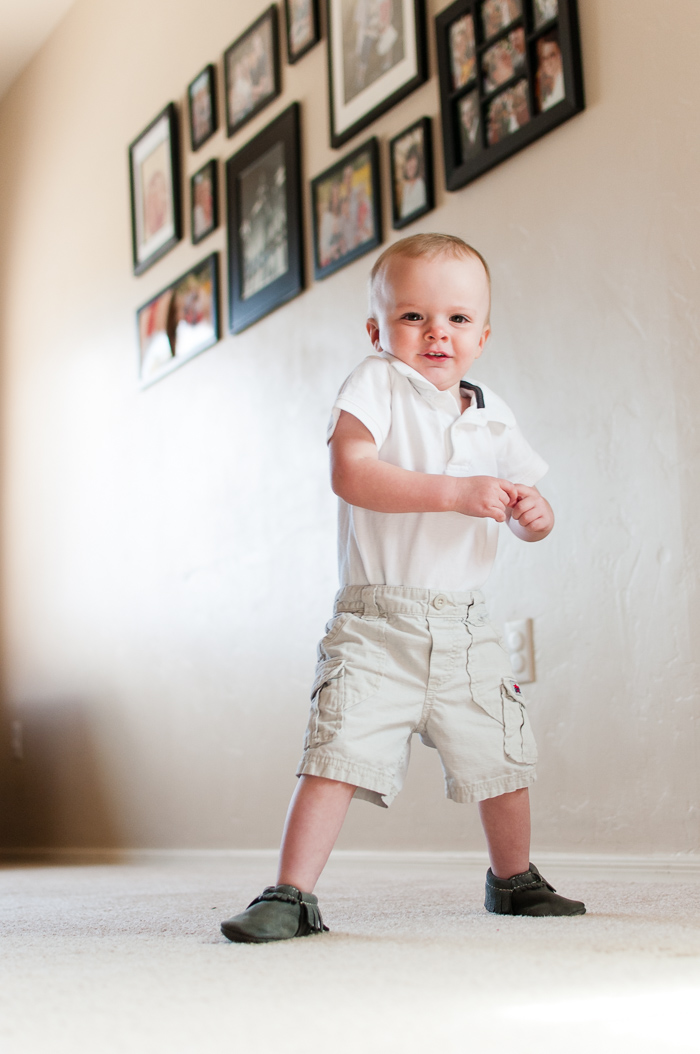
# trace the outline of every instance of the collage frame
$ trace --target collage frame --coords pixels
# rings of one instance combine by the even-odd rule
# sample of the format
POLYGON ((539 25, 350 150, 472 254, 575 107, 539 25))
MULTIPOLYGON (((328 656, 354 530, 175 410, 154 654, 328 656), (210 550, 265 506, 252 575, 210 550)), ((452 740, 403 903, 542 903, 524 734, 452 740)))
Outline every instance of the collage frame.
POLYGON ((484 11, 493 0, 457 0, 435 17, 446 189, 453 191, 459 189, 533 142, 585 108, 576 0, 510 0, 513 10, 521 13, 486 37, 484 11), (554 41, 564 88, 561 100, 547 109, 538 106, 538 42, 549 36, 554 41), (496 141, 488 143, 487 127, 497 99, 506 99, 517 94, 524 113, 521 124, 517 115, 511 119, 515 128, 496 141), (455 42, 458 29, 463 42, 465 75, 456 75, 455 42), (504 59, 514 44, 519 48, 519 65, 497 64, 499 47, 504 59), (544 20, 537 20, 534 14, 546 4, 550 4, 555 16, 544 20), (486 61, 492 54, 495 59, 492 80, 487 70, 486 61), (466 111, 471 122, 467 129, 466 111))

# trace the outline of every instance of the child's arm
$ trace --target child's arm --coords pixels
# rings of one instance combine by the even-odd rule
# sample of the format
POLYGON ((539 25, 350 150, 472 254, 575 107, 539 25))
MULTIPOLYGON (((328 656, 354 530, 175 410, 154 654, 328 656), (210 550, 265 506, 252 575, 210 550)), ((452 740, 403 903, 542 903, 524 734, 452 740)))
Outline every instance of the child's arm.
POLYGON ((410 471, 379 460, 377 446, 370 431, 352 415, 342 410, 330 443, 332 487, 335 493, 349 504, 375 511, 395 513, 453 511, 476 517, 489 517, 499 522, 506 521, 506 510, 518 500, 518 490, 522 489, 507 481, 488 476, 478 476, 462 478, 410 471))
POLYGON ((551 531, 554 525, 554 515, 550 505, 535 487, 530 487, 518 484, 516 488, 518 495, 517 502, 506 513, 507 523, 515 535, 522 540, 530 542, 538 541, 546 537, 551 531))

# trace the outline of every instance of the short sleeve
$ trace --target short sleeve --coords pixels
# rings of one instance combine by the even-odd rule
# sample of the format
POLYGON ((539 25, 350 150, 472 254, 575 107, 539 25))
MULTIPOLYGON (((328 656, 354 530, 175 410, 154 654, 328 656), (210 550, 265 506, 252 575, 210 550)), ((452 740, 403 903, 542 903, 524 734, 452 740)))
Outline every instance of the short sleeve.
POLYGON ((496 432, 495 441, 499 477, 526 486, 533 486, 546 474, 549 466, 540 455, 535 452, 525 438, 517 425, 506 427, 497 425, 493 432, 496 432))
POLYGON ((358 419, 371 433, 378 449, 383 445, 388 435, 391 423, 391 387, 390 364, 385 360, 376 356, 369 356, 351 373, 342 386, 333 406, 327 434, 327 442, 331 439, 336 427, 341 411, 346 411, 358 419))

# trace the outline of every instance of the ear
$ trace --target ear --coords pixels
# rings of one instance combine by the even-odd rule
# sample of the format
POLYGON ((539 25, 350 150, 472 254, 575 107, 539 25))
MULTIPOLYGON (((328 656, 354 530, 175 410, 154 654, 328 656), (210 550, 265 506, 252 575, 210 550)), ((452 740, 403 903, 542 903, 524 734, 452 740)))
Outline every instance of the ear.
POLYGON ((380 343, 379 328, 377 321, 373 317, 367 318, 366 327, 370 340, 375 351, 379 353, 383 350, 380 343))
POLYGON ((491 329, 490 324, 487 323, 484 328, 481 336, 479 342, 477 356, 476 354, 475 358, 479 358, 491 333, 491 329))

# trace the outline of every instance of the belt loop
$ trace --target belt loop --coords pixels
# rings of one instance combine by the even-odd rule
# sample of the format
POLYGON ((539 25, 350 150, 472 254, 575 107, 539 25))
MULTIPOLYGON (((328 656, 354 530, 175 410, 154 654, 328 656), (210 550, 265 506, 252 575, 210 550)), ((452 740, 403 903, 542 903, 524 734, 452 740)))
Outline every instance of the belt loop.
POLYGON ((375 618, 379 617, 379 610, 376 601, 376 596, 377 586, 368 586, 363 591, 363 613, 366 618, 375 618))

